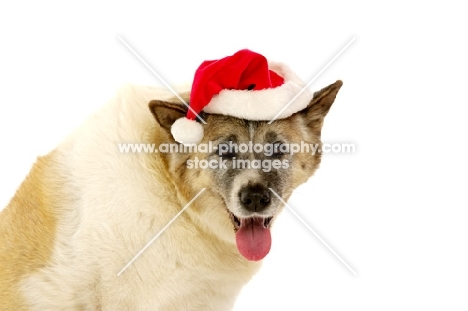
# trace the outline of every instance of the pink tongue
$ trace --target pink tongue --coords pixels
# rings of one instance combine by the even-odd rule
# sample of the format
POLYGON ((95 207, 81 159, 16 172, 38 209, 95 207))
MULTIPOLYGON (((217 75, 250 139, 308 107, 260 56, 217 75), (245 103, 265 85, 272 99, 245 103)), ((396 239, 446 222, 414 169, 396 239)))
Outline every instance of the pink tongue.
POLYGON ((246 219, 241 221, 241 225, 239 229, 236 234, 236 239, 237 247, 240 253, 247 259, 251 261, 257 261, 262 259, 269 253, 271 245, 271 237, 270 230, 264 227, 263 223, 263 219, 246 219))

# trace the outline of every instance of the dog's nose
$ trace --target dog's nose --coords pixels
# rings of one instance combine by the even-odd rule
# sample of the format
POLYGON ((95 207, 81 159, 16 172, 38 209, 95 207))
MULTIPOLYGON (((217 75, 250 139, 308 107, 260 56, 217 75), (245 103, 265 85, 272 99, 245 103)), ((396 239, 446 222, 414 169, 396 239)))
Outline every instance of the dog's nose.
POLYGON ((264 187, 260 185, 255 185, 242 188, 239 193, 240 198, 240 202, 243 207, 252 212, 260 212, 264 210, 270 203, 270 192, 264 187))

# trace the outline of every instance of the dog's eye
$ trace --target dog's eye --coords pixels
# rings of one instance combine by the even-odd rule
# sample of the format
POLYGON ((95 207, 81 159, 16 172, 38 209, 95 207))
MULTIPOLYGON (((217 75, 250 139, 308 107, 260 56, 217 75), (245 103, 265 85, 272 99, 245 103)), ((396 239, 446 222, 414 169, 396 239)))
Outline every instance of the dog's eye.
POLYGON ((219 156, 225 158, 232 158, 236 157, 236 153, 232 145, 233 144, 222 143, 218 145, 218 149, 217 151, 219 156))
POLYGON ((280 156, 284 155, 284 151, 286 146, 281 142, 277 142, 273 143, 273 148, 272 157, 282 157, 280 156))

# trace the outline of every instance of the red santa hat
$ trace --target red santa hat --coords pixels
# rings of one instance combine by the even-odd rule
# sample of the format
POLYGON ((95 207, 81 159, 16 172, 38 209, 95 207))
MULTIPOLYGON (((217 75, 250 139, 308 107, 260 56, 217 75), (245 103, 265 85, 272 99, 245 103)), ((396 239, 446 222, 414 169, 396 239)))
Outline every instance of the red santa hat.
POLYGON ((268 62, 264 56, 249 50, 245 49, 239 51, 232 55, 218 60, 212 60, 203 62, 196 71, 193 82, 190 97, 190 108, 187 112, 186 116, 175 121, 171 128, 171 133, 176 141, 186 144, 197 144, 203 139, 203 126, 197 122, 197 115, 202 111, 207 113, 227 115, 243 119, 268 121, 274 118, 279 119, 286 118, 306 107, 312 98, 312 94, 306 90, 301 92, 306 84, 299 78, 284 64, 275 62, 268 62), (290 101, 297 96, 293 102, 290 101))

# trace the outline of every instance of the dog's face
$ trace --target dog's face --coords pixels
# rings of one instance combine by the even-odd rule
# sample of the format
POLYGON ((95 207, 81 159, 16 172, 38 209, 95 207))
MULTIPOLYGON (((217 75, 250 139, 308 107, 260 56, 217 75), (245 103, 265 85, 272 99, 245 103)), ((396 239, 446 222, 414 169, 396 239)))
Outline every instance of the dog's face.
MULTIPOLYGON (((204 210, 198 210, 199 214, 212 219, 206 222, 215 222, 212 227, 223 235, 230 237, 234 236, 240 253, 249 260, 260 260, 268 253, 271 243, 270 228, 274 220, 285 205, 282 200, 287 201, 293 190, 308 179, 320 165, 321 153, 315 150, 321 143, 320 137, 323 120, 331 106, 343 82, 338 81, 315 93, 307 108, 285 119, 275 120, 270 124, 266 121, 250 121, 222 115, 206 114, 200 116, 207 122, 203 126, 205 135, 199 146, 204 145, 205 149, 186 148, 185 152, 169 153, 164 155, 175 182, 183 192, 193 196, 203 188, 207 188, 209 206, 204 206, 204 210)), ((175 143, 170 133, 170 128, 175 121, 186 114, 187 109, 185 105, 155 100, 150 102, 150 108, 159 124, 166 134, 167 143, 175 143)))

